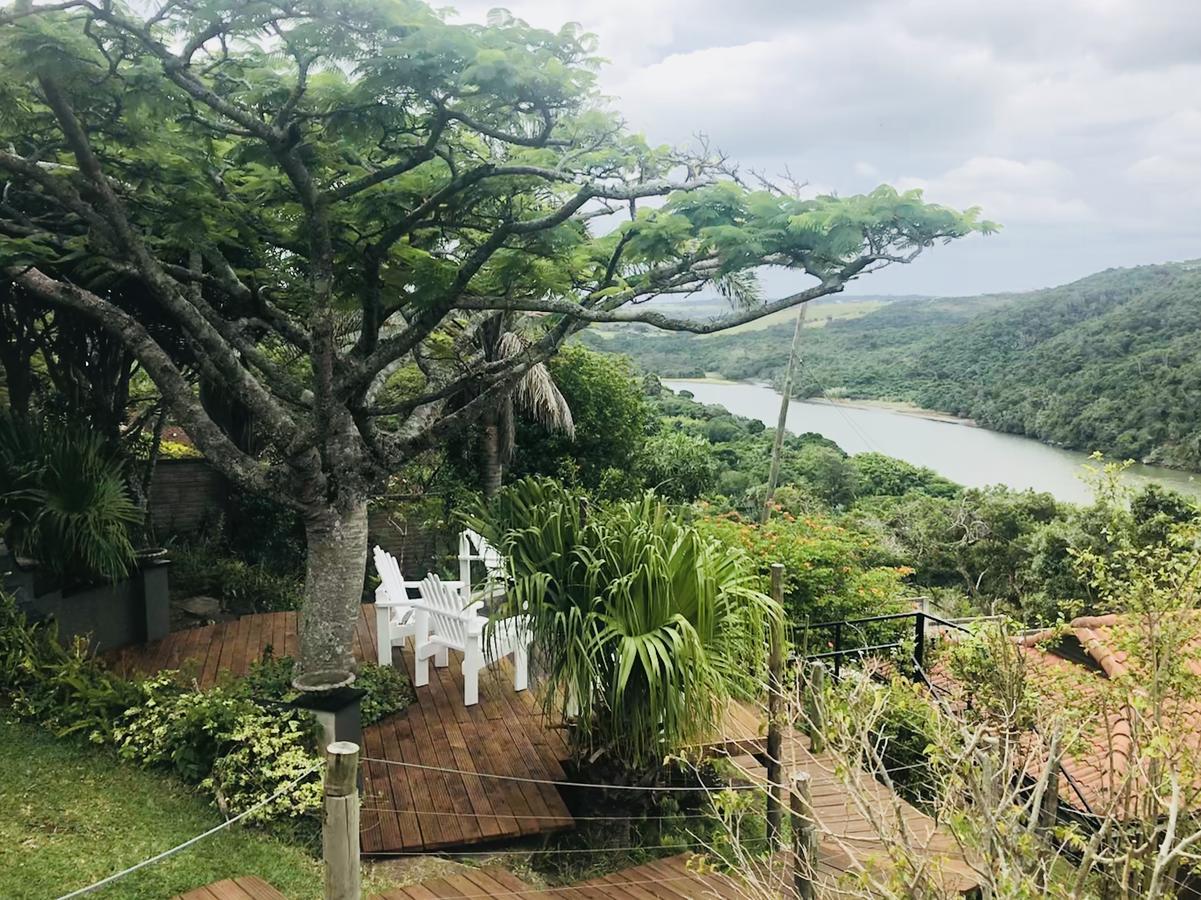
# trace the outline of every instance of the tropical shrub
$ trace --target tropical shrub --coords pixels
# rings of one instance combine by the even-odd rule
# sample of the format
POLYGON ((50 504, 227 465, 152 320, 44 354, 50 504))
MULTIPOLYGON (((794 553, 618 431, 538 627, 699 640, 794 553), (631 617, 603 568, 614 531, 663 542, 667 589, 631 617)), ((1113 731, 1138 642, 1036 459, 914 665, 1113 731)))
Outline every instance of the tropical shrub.
POLYGON ((690 501, 715 488, 719 462, 708 440, 677 432, 670 432, 653 436, 647 442, 640 457, 646 485, 664 497, 680 501, 690 501))
POLYGON ((300 607, 302 592, 302 572, 291 575, 280 574, 267 567, 253 564, 235 556, 218 541, 204 541, 171 548, 172 565, 170 586, 173 596, 183 598, 200 595, 218 598, 226 611, 238 615, 260 612, 294 610, 300 607))
MULTIPOLYGON (((237 813, 272 795, 315 769, 318 760, 312 749, 316 742, 316 723, 309 714, 275 704, 268 709, 245 696, 238 688, 216 687, 204 691, 181 688, 173 672, 165 672, 137 684, 138 702, 124 711, 116 727, 116 746, 121 757, 144 766, 164 768, 212 793, 218 806, 227 813, 237 813)), ((321 797, 319 780, 310 778, 250 816, 260 822, 282 815, 295 815, 317 809, 321 797)))
POLYGON ((549 480, 526 479, 513 485, 469 518, 507 556, 513 581, 499 616, 527 615, 533 632, 535 664, 546 676, 546 710, 552 717, 575 716, 570 738, 576 757, 605 758, 623 768, 644 772, 670 753, 712 735, 727 698, 751 692, 762 660, 766 622, 778 610, 756 586, 755 576, 743 553, 722 545, 685 522, 654 495, 590 509, 582 495, 549 480))
POLYGON ((645 439, 648 411, 643 387, 627 360, 573 344, 564 348, 547 364, 552 378, 567 403, 574 425, 573 434, 541 427, 524 420, 519 421, 516 452, 511 468, 513 476, 570 476, 573 482, 590 489, 599 488, 609 470, 629 469, 629 461, 637 455, 645 439))
POLYGON ((142 515, 128 492, 121 461, 111 452, 100 436, 78 427, 22 420, 0 411, 0 524, 11 550, 36 559, 49 571, 77 582, 101 579, 115 581, 127 575, 135 563, 135 550, 131 533, 141 525, 142 515))
POLYGON ((756 587, 766 591, 772 563, 783 563, 784 602, 786 615, 794 623, 833 621, 903 611, 904 578, 909 570, 899 567, 870 565, 873 548, 870 539, 844 527, 818 512, 797 517, 787 513, 774 515, 767 524, 759 524, 734 513, 702 515, 696 523, 701 532, 728 547, 742 549, 757 566, 756 587))

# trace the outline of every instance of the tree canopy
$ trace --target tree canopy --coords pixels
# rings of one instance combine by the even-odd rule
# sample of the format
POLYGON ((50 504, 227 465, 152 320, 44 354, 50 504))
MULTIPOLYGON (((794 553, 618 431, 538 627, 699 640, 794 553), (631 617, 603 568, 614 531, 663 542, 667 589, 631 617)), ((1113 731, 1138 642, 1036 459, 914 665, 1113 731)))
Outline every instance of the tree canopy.
POLYGON ((244 488, 273 494, 306 516, 310 554, 300 653, 311 684, 344 680, 365 555, 365 497, 397 464, 470 424, 510 392, 519 379, 590 322, 638 322, 689 332, 717 331, 831 293, 880 266, 909 261, 930 245, 993 228, 973 211, 951 210, 884 186, 864 196, 803 199, 743 177, 719 152, 658 146, 628 131, 597 94, 595 41, 573 25, 546 32, 496 10, 485 25, 451 24, 422 2, 175 0, 142 17, 111 1, 72 0, 36 8, 26 0, 0 19, 0 265, 10 294, 85 315, 129 350, 153 380, 174 415, 212 462, 244 488), (190 374, 244 405, 266 439, 267 451, 251 455, 201 405, 190 374), (730 314, 708 323, 676 318, 639 305, 650 298, 719 287, 733 300, 730 314), (500 314, 532 316, 532 337, 511 354, 488 359, 477 336, 500 314), (785 297, 764 301, 753 280, 762 266, 783 266, 812 275, 812 285, 785 297))

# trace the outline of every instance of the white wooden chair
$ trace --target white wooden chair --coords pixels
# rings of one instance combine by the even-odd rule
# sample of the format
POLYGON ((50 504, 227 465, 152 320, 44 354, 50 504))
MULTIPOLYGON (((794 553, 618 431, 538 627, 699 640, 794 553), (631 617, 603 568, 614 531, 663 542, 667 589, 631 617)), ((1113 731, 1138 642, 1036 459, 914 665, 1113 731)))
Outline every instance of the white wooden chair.
POLYGON ((475 599, 490 601, 504 595, 506 577, 504 556, 480 534, 471 529, 463 529, 459 539, 459 580, 464 586, 464 596, 473 597, 471 566, 472 562, 481 562, 486 572, 484 584, 475 595, 475 599))
MULTIPOLYGON (((409 590, 420 592, 422 582, 404 580, 396 559, 377 545, 373 552, 376 569, 381 581, 375 593, 375 609, 377 632, 377 662, 381 665, 392 665, 392 648, 398 645, 403 647, 407 638, 415 635, 415 600, 409 597, 409 590)), ((460 582, 445 582, 453 589, 462 589, 460 582)))
POLYGON ((449 664, 448 650, 455 649, 463 654, 464 700, 466 706, 478 704, 479 695, 478 684, 480 671, 509 655, 514 656, 514 690, 521 691, 528 688, 528 654, 530 639, 524 619, 515 617, 496 622, 484 632, 489 620, 478 612, 484 604, 480 600, 464 606, 462 593, 456 587, 456 582, 445 582, 435 575, 429 575, 421 582, 421 597, 414 606, 415 650, 415 686, 423 686, 429 684, 429 661, 432 656, 437 667, 449 664))

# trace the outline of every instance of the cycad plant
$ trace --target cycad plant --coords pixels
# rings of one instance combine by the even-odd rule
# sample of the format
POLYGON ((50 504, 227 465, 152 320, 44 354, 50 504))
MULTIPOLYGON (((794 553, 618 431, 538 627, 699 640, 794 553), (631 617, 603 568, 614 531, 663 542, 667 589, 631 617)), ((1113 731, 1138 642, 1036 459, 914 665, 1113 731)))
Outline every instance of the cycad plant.
POLYGON ((746 557, 702 536, 655 496, 589 510, 580 495, 550 480, 526 479, 503 490, 488 506, 469 519, 506 553, 513 582, 498 616, 527 615, 532 626, 535 664, 545 677, 546 714, 557 719, 573 718, 572 743, 577 759, 606 760, 635 773, 647 773, 669 755, 714 736, 728 698, 751 694, 759 678, 769 617, 780 613, 769 598, 755 589, 746 557))
POLYGON ((78 427, 20 420, 0 413, 0 526, 4 527, 4 538, 14 552, 35 558, 50 571, 71 581, 116 580, 128 574, 136 558, 130 532, 141 524, 141 515, 128 490, 120 461, 111 454, 100 436, 78 427))

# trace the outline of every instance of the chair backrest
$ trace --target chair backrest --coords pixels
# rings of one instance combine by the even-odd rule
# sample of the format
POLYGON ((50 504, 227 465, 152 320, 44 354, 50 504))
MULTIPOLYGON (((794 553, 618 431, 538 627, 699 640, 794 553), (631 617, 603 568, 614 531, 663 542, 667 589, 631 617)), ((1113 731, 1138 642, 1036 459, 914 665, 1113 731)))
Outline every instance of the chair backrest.
POLYGON ((404 580, 395 557, 376 545, 373 551, 375 566, 390 600, 402 602, 409 599, 404 584, 404 580))
POLYGON ((430 574, 423 580, 421 590, 423 602, 421 609, 429 614, 430 632, 459 649, 465 649, 468 636, 473 631, 478 632, 482 618, 471 608, 464 609, 461 596, 458 591, 445 583, 436 575, 430 574))
POLYGON ((495 574, 503 572, 504 566, 504 557, 489 541, 477 532, 469 528, 463 530, 460 551, 461 556, 481 561, 490 574, 495 574))

